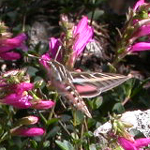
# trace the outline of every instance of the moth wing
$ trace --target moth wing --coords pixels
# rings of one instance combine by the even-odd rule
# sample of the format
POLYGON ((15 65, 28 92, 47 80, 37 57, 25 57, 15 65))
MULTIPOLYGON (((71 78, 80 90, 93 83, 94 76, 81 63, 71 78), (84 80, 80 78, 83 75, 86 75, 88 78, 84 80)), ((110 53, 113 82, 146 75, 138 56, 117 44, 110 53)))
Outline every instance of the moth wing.
POLYGON ((109 90, 113 88, 118 86, 124 82, 130 79, 133 76, 126 76, 117 74, 109 73, 96 73, 78 72, 71 72, 71 74, 73 78, 72 82, 77 90, 81 96, 81 97, 86 98, 91 98, 100 95, 100 94, 109 90))

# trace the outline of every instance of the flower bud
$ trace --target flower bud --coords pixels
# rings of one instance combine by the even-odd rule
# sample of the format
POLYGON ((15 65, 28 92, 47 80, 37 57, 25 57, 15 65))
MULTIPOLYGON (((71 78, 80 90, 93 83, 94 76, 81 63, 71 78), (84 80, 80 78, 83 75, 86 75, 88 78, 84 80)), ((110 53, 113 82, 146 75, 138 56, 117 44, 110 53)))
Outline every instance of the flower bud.
POLYGON ((27 125, 36 124, 38 122, 39 118, 35 116, 27 116, 25 117, 24 117, 20 119, 19 119, 17 123, 20 125, 27 125))
POLYGON ((36 127, 30 128, 17 127, 17 128, 10 129, 12 130, 10 132, 12 136, 29 136, 27 137, 39 136, 43 135, 45 132, 45 130, 41 128, 36 127))
POLYGON ((36 101, 32 102, 32 108, 37 109, 47 109, 52 108, 55 104, 56 103, 50 100, 45 101, 47 100, 40 100, 38 101, 34 102, 36 101))

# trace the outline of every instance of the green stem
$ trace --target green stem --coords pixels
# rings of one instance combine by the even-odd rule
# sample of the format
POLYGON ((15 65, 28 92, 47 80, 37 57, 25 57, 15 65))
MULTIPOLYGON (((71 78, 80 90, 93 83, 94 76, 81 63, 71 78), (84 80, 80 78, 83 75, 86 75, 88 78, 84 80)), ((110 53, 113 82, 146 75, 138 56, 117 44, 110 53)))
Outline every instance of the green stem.
MULTIPOLYGON (((75 139, 78 138, 78 135, 76 131, 77 121, 77 117, 76 119, 77 115, 76 117, 76 111, 77 110, 73 109, 73 121, 74 129, 75 139)), ((78 149, 78 145, 76 144, 76 140, 75 142, 75 149, 78 149)))
MULTIPOLYGON (((49 114, 48 120, 50 120, 54 114, 55 106, 53 106, 49 114)), ((56 93, 54 100, 55 103, 58 97, 58 93, 56 93)))

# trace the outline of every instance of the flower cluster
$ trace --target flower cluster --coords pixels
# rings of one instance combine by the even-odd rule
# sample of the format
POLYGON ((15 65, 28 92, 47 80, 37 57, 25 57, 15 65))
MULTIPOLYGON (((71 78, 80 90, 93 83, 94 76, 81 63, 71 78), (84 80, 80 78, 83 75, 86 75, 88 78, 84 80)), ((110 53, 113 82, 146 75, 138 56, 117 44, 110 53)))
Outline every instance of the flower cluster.
POLYGON ((150 145, 148 144, 150 144, 150 138, 140 138, 136 140, 130 141, 126 139, 123 137, 119 137, 118 140, 119 144, 126 150, 144 150, 140 148, 150 145))
POLYGON ((63 28, 65 28, 64 32, 60 38, 53 38, 55 37, 50 38, 49 45, 49 50, 46 54, 42 55, 41 63, 42 63, 44 67, 46 67, 46 63, 43 61, 46 60, 55 59, 63 63, 69 68, 73 68, 75 62, 77 58, 83 51, 87 43, 91 41, 93 35, 93 31, 92 27, 88 25, 88 18, 85 16, 80 20, 77 26, 72 23, 68 22, 68 18, 66 16, 62 15, 61 20, 61 24, 63 28))
MULTIPOLYGON (((36 91, 35 93, 38 84, 36 84, 36 89, 33 83, 30 83, 30 79, 28 75, 25 75, 25 70, 13 70, 5 73, 0 76, 0 100, 1 104, 6 105, 10 105, 16 108, 21 109, 33 108, 34 109, 47 109, 52 108, 55 104, 53 101, 49 100, 44 100, 39 97, 39 94, 37 97, 36 91)), ((31 125, 37 123, 39 119, 37 117, 33 116, 28 116, 18 120, 17 127, 13 128, 10 133, 14 136, 14 135, 27 136, 36 136, 43 135, 45 132, 45 130, 41 128, 35 127, 27 128, 26 125, 31 125)))
POLYGON ((149 41, 140 41, 140 38, 143 37, 148 37, 150 33, 150 18, 149 11, 148 11, 150 6, 149 3, 145 3, 145 1, 144 0, 140 0, 135 4, 134 8, 130 10, 127 18, 128 18, 126 25, 122 34, 122 37, 121 42, 118 43, 118 52, 119 58, 123 58, 127 54, 133 53, 141 51, 149 50, 150 49, 150 45, 149 41))
POLYGON ((27 38, 26 34, 22 33, 19 34, 15 37, 11 38, 11 33, 7 32, 7 27, 3 24, 5 23, 0 23, 0 35, 1 33, 0 42, 0 57, 5 60, 16 60, 21 58, 21 55, 17 52, 14 51, 14 49, 18 49, 16 48, 23 49, 25 51, 27 51, 27 48, 24 43, 27 38))
POLYGON ((18 126, 10 130, 11 135, 14 136, 31 136, 29 137, 34 136, 40 136, 44 134, 45 132, 45 130, 41 128, 37 127, 26 128, 25 125, 33 125, 37 123, 39 119, 38 117, 34 116, 28 116, 23 118, 22 118, 17 122, 18 126))
POLYGON ((34 91, 34 84, 30 82, 29 76, 26 76, 24 70, 13 70, 3 74, 1 77, 0 90, 1 91, 0 98, 0 102, 3 104, 11 105, 17 108, 24 109, 30 108, 41 109, 48 109, 54 106, 54 102, 50 100, 43 100, 38 97, 34 91))

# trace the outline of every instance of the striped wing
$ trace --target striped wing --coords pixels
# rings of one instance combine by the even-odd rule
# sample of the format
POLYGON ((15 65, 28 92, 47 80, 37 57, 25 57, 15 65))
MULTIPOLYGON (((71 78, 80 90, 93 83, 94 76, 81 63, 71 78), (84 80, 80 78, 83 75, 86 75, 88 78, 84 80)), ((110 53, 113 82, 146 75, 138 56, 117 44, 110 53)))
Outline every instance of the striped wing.
POLYGON ((49 80, 50 78, 51 83, 55 88, 59 94, 67 100, 71 105, 75 107, 79 110, 83 112, 89 117, 91 118, 92 117, 85 103, 82 98, 87 98, 94 97, 98 95, 103 92, 107 91, 119 85, 132 77, 128 76, 127 76, 115 74, 92 73, 82 72, 70 72, 64 67, 65 66, 54 60, 52 60, 48 62, 47 63, 49 67, 46 67, 46 68, 48 75, 49 80))
POLYGON ((107 73, 100 73, 94 72, 96 73, 80 72, 71 72, 71 74, 73 78, 72 82, 76 88, 82 98, 91 98, 97 96, 102 93, 107 91, 115 87, 116 87, 126 81, 130 79, 133 76, 126 76, 117 74, 107 73))
POLYGON ((66 99, 69 103, 70 104, 74 107, 86 114, 89 118, 93 118, 92 117, 85 103, 80 95, 74 86, 72 82, 73 79, 71 74, 63 65, 56 61, 52 60, 48 62, 46 63, 50 66, 49 67, 45 69, 47 69, 48 78, 50 79, 51 83, 55 88, 60 95, 66 99))

